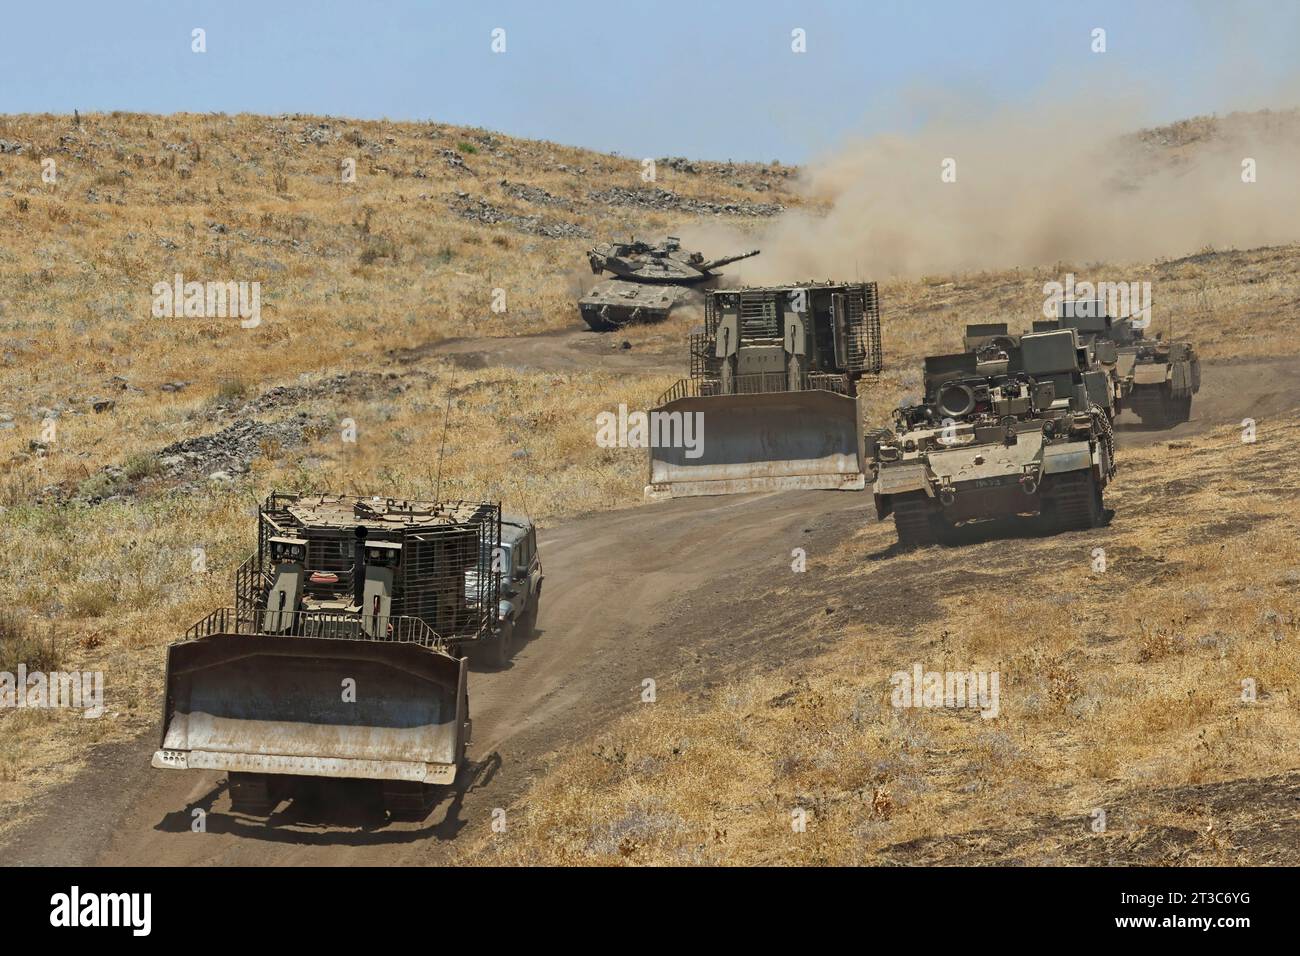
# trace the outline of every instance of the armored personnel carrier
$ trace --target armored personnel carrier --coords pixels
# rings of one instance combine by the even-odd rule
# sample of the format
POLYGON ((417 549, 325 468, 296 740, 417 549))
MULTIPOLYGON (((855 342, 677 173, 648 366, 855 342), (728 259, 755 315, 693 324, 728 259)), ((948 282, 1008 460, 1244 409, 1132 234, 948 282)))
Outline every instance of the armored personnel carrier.
POLYGON ((168 648, 162 740, 151 762, 156 769, 226 771, 234 810, 264 816, 282 800, 295 777, 364 778, 379 781, 388 810, 409 813, 425 808, 440 787, 455 782, 470 735, 465 648, 496 634, 501 594, 501 571, 482 559, 502 548, 501 508, 493 503, 412 501, 344 495, 272 494, 259 509, 256 551, 236 572, 234 606, 215 610, 168 648))
POLYGON ((1132 318, 1111 317, 1105 300, 1062 301, 1057 321, 1035 322, 1035 328, 1073 328, 1097 355, 1107 357, 1116 381, 1119 409, 1134 412, 1145 425, 1160 428, 1179 424, 1190 420, 1192 398, 1200 387, 1201 378, 1199 356, 1189 343, 1164 341, 1160 332, 1150 339, 1146 337, 1147 328, 1132 318))
POLYGON ((720 277, 716 270, 735 262, 758 255, 758 250, 707 261, 701 252, 683 250, 677 237, 669 237, 655 244, 635 240, 625 243, 602 243, 587 253, 594 274, 611 273, 613 277, 599 282, 579 300, 581 316, 594 331, 608 331, 632 323, 652 323, 664 320, 674 307, 698 295, 695 290, 715 284, 720 277))
MULTIPOLYGON (((1113 343, 1103 339, 1080 334, 1080 360, 1084 367, 1083 378, 1088 391, 1089 400, 1103 409, 1112 423, 1118 412, 1122 384, 1116 371, 1117 353, 1113 343)), ((1005 370, 1010 357, 1019 347, 1021 335, 1009 333, 1007 323, 982 323, 966 325, 963 341, 966 351, 976 353, 978 370, 993 374, 1005 370)), ((1034 322, 1034 332, 1054 331, 1061 327, 1057 322, 1034 322)))
POLYGON ((1104 410, 1090 399, 1085 377, 1088 368, 1074 329, 1026 334, 997 363, 981 362, 974 352, 929 357, 925 362, 923 403, 898 409, 893 434, 875 444, 876 474, 873 490, 878 518, 894 517, 900 544, 908 548, 945 540, 952 528, 972 522, 1020 516, 1053 530, 1094 527, 1103 519, 1103 491, 1115 470, 1111 424, 1104 410))
POLYGON ((690 335, 690 378, 679 381, 650 411, 651 421, 680 427, 688 415, 700 423, 702 442, 698 456, 670 441, 651 447, 647 499, 787 489, 864 489, 867 461, 857 396, 862 377, 876 375, 882 368, 879 301, 876 283, 813 283, 705 292, 705 325, 690 335))
POLYGON ((1140 418, 1145 425, 1165 428, 1190 420, 1192 398, 1200 387, 1200 362, 1194 347, 1186 343, 1161 341, 1158 335, 1155 340, 1139 342, 1132 346, 1119 348, 1119 368, 1125 384, 1125 406, 1140 418))

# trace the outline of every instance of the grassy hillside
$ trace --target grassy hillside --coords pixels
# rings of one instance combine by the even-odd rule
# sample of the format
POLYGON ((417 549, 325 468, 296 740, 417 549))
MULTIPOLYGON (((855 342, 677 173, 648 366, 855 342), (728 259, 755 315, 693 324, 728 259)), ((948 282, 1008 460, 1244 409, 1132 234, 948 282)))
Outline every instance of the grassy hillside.
MULTIPOLYGON (((607 236, 658 234, 718 222, 756 237, 780 210, 804 206, 797 170, 784 166, 661 159, 649 184, 641 161, 437 124, 358 122, 328 117, 112 115, 0 117, 0 539, 0 605, 0 665, 38 658, 70 668, 106 671, 109 717, 99 721, 40 711, 0 712, 0 804, 21 803, 71 771, 89 743, 139 734, 156 721, 163 646, 211 608, 229 602, 233 570, 251 548, 253 504, 271 489, 329 488, 417 496, 494 497, 543 520, 639 503, 644 465, 640 452, 595 447, 594 415, 621 403, 644 408, 681 373, 662 368, 683 352, 690 316, 599 340, 596 352, 627 341, 631 356, 648 356, 645 373, 565 363, 448 362, 437 343, 465 336, 504 339, 579 327, 574 300, 591 276, 582 252, 607 236), (246 330, 235 319, 154 318, 153 287, 179 273, 188 280, 261 282, 262 323, 246 330), (356 182, 341 182, 342 161, 355 160, 356 182), (55 182, 43 181, 44 159, 54 159, 55 182), (505 291, 505 312, 491 309, 497 289, 505 291)), ((1207 251, 1175 262, 1094 264, 889 281, 882 286, 887 370, 870 394, 869 415, 880 420, 898 399, 916 393, 922 355, 957 348, 963 323, 1003 318, 1022 328, 1041 310, 1043 284, 1068 270, 1152 280, 1159 318, 1194 339, 1208 358, 1294 354, 1297 245, 1269 249, 1207 251)))
MULTIPOLYGON (((439 359, 435 343, 451 337, 526 335, 578 324, 574 298, 592 278, 583 251, 607 236, 661 234, 700 217, 744 226, 797 202, 789 167, 663 160, 648 184, 641 161, 436 124, 355 122, 328 118, 116 115, 0 117, 0 535, 0 601, 16 611, 0 623, 5 663, 45 647, 66 668, 106 670, 110 716, 98 721, 41 711, 0 712, 0 801, 18 800, 71 770, 87 744, 137 733, 154 721, 161 678, 159 649, 210 608, 229 602, 232 572, 251 548, 253 503, 272 489, 334 488, 415 496, 489 496, 542 518, 636 502, 644 466, 639 454, 594 447, 595 414, 623 402, 644 408, 675 375, 634 376, 584 369, 461 368, 439 359), (233 318, 154 318, 153 287, 178 273, 188 281, 260 281, 262 323, 248 330, 233 318), (355 159, 356 182, 340 181, 344 159, 355 159), (505 290, 505 312, 491 310, 495 289, 505 290), (54 159, 55 182, 41 180, 46 158, 54 159), (194 549, 202 549, 204 571, 194 571, 194 549)), ((677 328, 629 335, 637 343, 679 335, 677 328)))

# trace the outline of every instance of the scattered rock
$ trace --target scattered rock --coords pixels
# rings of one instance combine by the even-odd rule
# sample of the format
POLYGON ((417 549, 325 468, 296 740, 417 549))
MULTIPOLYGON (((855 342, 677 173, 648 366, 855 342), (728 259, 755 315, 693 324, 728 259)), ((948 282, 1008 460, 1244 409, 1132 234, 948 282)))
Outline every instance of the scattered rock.
POLYGON ((659 164, 675 171, 693 174, 698 174, 701 170, 699 165, 683 157, 666 157, 658 160, 659 164))
POLYGON ((716 202, 685 197, 665 189, 648 187, 632 189, 621 187, 611 187, 605 190, 589 192, 589 199, 609 205, 642 207, 666 211, 684 211, 698 214, 761 217, 775 216, 783 212, 785 207, 780 204, 740 202, 716 202))
POLYGON ((321 123, 315 126, 308 126, 298 140, 304 143, 310 142, 319 145, 331 142, 342 134, 332 131, 328 123, 321 123))
POLYGON ((300 416, 278 422, 267 422, 242 418, 215 433, 186 439, 163 448, 157 457, 163 468, 162 477, 193 480, 201 476, 210 477, 213 473, 236 474, 247 473, 252 461, 264 454, 267 448, 291 448, 305 443, 309 430, 326 425, 323 419, 315 421, 300 416))
POLYGON ((441 154, 448 166, 457 172, 470 175, 474 175, 472 171, 466 164, 461 154, 452 149, 442 149, 441 154))
POLYGON ((555 206, 563 208, 571 208, 572 204, 562 197, 556 196, 539 187, 532 186, 527 184, 514 183, 502 178, 499 184, 505 192, 513 198, 536 204, 555 206))
POLYGON ((487 224, 508 224, 520 232, 551 238, 590 238, 590 232, 578 224, 544 219, 535 215, 523 215, 506 211, 480 198, 473 197, 466 193, 458 191, 448 205, 454 214, 465 220, 487 224))

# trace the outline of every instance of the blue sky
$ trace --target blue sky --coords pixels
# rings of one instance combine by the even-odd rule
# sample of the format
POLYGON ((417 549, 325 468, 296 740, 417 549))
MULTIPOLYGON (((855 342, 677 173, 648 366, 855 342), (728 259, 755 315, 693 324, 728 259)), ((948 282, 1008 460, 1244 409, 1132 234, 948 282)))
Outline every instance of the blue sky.
POLYGON ((290 0, 68 0, 57 5, 8 2, 0 36, 0 113, 92 111, 314 113, 365 118, 434 119, 639 156, 673 155, 800 162, 853 134, 910 129, 947 107, 1018 105, 1060 91, 1087 98, 1118 90, 1140 93, 1145 118, 1153 122, 1230 109, 1296 106, 1300 5, 1293 0, 1070 2, 1059 0, 862 0, 854 2, 623 0, 580 3, 290 0), (1089 47, 1093 27, 1107 29, 1108 53, 1095 55, 1089 47), (192 28, 207 30, 207 53, 190 52, 192 28), (807 53, 791 53, 791 30, 806 30, 807 53), (491 52, 491 32, 505 29, 506 53, 491 52))

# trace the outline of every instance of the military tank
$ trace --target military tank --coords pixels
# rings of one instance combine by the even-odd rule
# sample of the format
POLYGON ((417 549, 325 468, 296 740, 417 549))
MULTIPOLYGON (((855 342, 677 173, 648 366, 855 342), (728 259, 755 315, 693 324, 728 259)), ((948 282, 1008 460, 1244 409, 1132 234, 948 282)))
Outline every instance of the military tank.
POLYGON ((948 538, 953 528, 973 522, 1016 517, 1037 521, 1044 530, 1058 531, 1096 527, 1103 520, 1103 491, 1115 471, 1113 431, 1105 410, 1091 399, 1085 376, 1090 368, 1074 329, 1021 335, 1017 345, 1003 348, 1005 359, 999 363, 981 362, 973 351, 926 358, 924 402, 899 408, 891 435, 876 441, 876 476, 873 489, 878 519, 893 515, 900 543, 905 548, 933 544, 948 538))
POLYGON ((1120 348, 1119 353, 1126 389, 1126 407, 1139 417, 1145 426, 1156 428, 1170 427, 1190 420, 1193 395, 1200 389, 1200 362, 1194 347, 1188 343, 1162 341, 1158 338, 1152 341, 1141 341, 1128 348, 1120 348))
POLYGON ((683 250, 678 237, 668 237, 661 242, 651 243, 637 240, 601 244, 587 252, 591 270, 597 275, 611 273, 612 277, 599 282, 578 301, 581 316, 594 331, 610 331, 629 324, 659 322, 666 318, 674 307, 693 297, 699 298, 694 291, 716 284, 720 277, 716 270, 735 262, 758 255, 760 249, 707 261, 701 252, 683 250))

